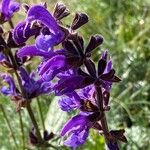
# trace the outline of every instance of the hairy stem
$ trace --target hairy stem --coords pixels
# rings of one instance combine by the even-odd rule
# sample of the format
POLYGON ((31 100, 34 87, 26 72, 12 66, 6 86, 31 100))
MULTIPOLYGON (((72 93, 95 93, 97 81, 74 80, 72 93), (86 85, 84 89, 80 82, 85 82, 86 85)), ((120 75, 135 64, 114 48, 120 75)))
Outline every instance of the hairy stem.
POLYGON ((11 126, 11 123, 10 123, 6 113, 2 104, 0 104, 0 108, 2 112, 5 119, 7 125, 9 129, 14 142, 16 149, 18 149, 18 147, 15 136, 13 130, 11 126))
POLYGON ((27 107, 27 110, 32 122, 36 131, 36 133, 38 137, 39 140, 42 141, 42 139, 40 131, 38 127, 38 125, 36 121, 35 117, 31 108, 30 102, 29 104, 28 102, 26 109, 27 107))
POLYGON ((41 123, 42 124, 44 131, 45 129, 44 119, 41 107, 41 104, 39 98, 37 96, 37 104, 40 118, 41 122, 41 123))
MULTIPOLYGON (((34 126, 38 137, 41 142, 42 140, 42 139, 39 128, 38 129, 38 125, 35 118, 30 105, 30 100, 25 100, 28 102, 27 105, 27 110, 32 122, 34 126)), ((15 74, 17 78, 20 89, 22 94, 25 99, 26 95, 26 94, 22 85, 21 79, 17 71, 15 69, 15 74)), ((13 65, 15 68, 14 69, 18 68, 17 67, 17 64, 15 58, 14 58, 12 53, 10 49, 6 49, 9 51, 9 55, 13 65)))

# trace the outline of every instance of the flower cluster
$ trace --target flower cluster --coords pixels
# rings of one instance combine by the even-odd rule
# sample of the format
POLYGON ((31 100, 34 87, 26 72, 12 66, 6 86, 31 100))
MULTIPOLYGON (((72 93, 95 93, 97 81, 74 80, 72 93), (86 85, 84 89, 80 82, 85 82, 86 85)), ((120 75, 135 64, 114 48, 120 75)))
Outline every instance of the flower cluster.
MULTIPOLYGON (((1 37, 0 46, 1 50, 0 55, 0 64, 10 69, 18 75, 22 91, 17 86, 11 75, 5 74, 1 74, 0 76, 8 85, 0 88, 0 92, 7 96, 10 96, 17 105, 17 111, 22 107, 26 107, 26 103, 30 103, 32 98, 37 97, 42 94, 48 94, 53 92, 56 96, 60 96, 58 103, 60 107, 63 111, 69 112, 73 110, 78 110, 79 113, 70 119, 64 126, 61 131, 61 136, 67 136, 64 144, 75 149, 86 142, 90 129, 92 128, 96 130, 104 136, 106 140, 107 149, 111 150, 115 150, 119 149, 117 144, 119 140, 125 142, 124 130, 113 130, 109 131, 105 114, 105 112, 110 110, 109 98, 112 85, 116 82, 120 82, 120 78, 116 76, 108 50, 103 51, 97 62, 93 62, 92 55, 96 48, 102 44, 104 40, 101 35, 92 35, 89 40, 88 44, 86 46, 83 38, 76 30, 88 22, 88 16, 84 13, 77 13, 70 25, 63 25, 63 18, 67 17, 70 13, 64 4, 60 3, 57 3, 54 9, 53 13, 48 12, 46 3, 32 6, 25 5, 26 19, 16 25, 13 31, 9 32, 9 37, 7 42, 4 37, 3 31, 1 28, 0 39, 1 37), (36 74, 38 74, 38 79, 36 79, 35 73, 28 73, 25 67, 25 63, 35 57, 40 57, 41 62, 37 67, 36 74), (8 50, 15 47, 20 47, 19 48, 14 55, 8 50), (30 37, 34 37, 34 42, 30 45, 26 44, 30 37)), ((11 20, 12 14, 19 9, 19 4, 10 0, 3 0, 1 4, 1 16, 0 21, 3 23, 11 20), (6 7, 8 7, 6 12, 6 7)), ((32 137, 35 137, 32 132, 32 137)))

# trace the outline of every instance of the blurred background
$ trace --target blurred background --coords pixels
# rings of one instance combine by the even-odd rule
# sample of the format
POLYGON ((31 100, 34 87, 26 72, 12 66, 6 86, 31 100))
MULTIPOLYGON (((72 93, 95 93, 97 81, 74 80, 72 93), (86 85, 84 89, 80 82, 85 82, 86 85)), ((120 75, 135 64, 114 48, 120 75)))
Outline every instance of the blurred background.
MULTIPOLYGON (((107 114, 110 129, 118 129, 125 128, 126 132, 126 136, 128 140, 128 144, 121 144, 121 150, 150 150, 150 37, 150 0, 68 0, 60 0, 67 6, 70 11, 71 15, 63 20, 64 24, 68 24, 72 19, 76 11, 77 12, 84 12, 88 14, 89 18, 89 22, 80 29, 79 32, 84 38, 87 43, 90 35, 97 34, 102 34, 105 40, 103 45, 99 48, 93 57, 96 61, 98 59, 102 50, 108 49, 113 60, 113 64, 116 69, 117 74, 122 78, 122 82, 113 86, 111 97, 111 109, 107 114)), ((14 133, 16 142, 19 144, 22 142, 21 139, 22 134, 20 129, 19 116, 16 112, 15 105, 7 98, 0 95, 0 103, 4 106, 5 110, 0 112, 0 150, 14 150, 15 148, 14 140, 8 126, 8 122, 6 121, 4 111, 6 112, 9 121, 14 133)), ((42 110, 45 120, 46 127, 48 131, 58 134, 63 124, 72 114, 67 114, 58 109, 56 97, 50 96, 43 96, 39 98, 42 105, 42 110)), ((104 141, 103 137, 99 136, 95 131, 91 130, 90 136, 87 143, 78 149, 81 150, 104 150, 104 141)), ((27 113, 24 109, 22 112, 25 134, 28 138, 28 132, 31 128, 31 123, 27 113)), ((25 14, 22 8, 14 17, 13 22, 16 23, 24 19, 25 14)), ((34 109, 34 112, 40 124, 39 110, 37 108, 37 103, 35 99, 32 104, 34 109)), ((48 7, 50 11, 52 11, 57 1, 55 0, 48 0, 48 7)), ((22 2, 30 4, 37 3, 35 4, 42 2, 39 0, 19 0, 22 2)), ((55 145, 62 145, 62 139, 55 138, 52 142, 55 145)), ((63 147, 59 150, 68 150, 63 147)), ((37 149, 35 148, 29 147, 28 149, 37 149)), ((27 137, 26 142, 28 141, 27 137)))

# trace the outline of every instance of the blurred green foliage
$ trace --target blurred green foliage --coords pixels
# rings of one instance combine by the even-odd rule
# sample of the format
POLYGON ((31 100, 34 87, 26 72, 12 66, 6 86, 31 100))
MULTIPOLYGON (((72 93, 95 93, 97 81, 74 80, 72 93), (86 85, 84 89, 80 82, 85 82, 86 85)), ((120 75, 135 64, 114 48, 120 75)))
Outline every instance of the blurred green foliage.
MULTIPOLYGON (((99 48, 94 56, 95 60, 99 59, 100 52, 105 49, 109 49, 111 55, 118 75, 122 78, 122 82, 116 85, 114 85, 111 96, 111 109, 107 116, 110 129, 116 129, 125 128, 128 141, 128 143, 120 146, 122 150, 150 150, 150 46, 150 41, 149 37, 150 33, 150 1, 148 0, 97 0, 70 0, 72 1, 64 0, 60 0, 65 3, 70 10, 71 15, 64 20, 64 24, 68 24, 72 19, 76 11, 77 12, 86 12, 89 17, 89 23, 82 27, 79 31, 84 37, 86 45, 91 34, 102 34, 105 40, 104 44, 99 48)), ((58 136, 59 134, 57 128, 63 124, 71 114, 65 115, 58 111, 56 100, 49 96, 42 96, 40 99, 45 120, 46 128, 50 131, 55 131, 58 136)), ((18 145, 21 145, 21 137, 22 135, 19 123, 19 117, 15 110, 14 104, 4 97, 0 97, 0 104, 2 104, 7 114, 17 140, 18 145)), ((2 112, 0 112, 0 150, 14 150, 15 146, 13 143, 12 137, 6 123, 2 112)), ((87 143, 78 149, 81 150, 104 150, 104 139, 92 130, 87 143)), ((31 129, 30 124, 31 123, 26 111, 24 109, 22 112, 25 135, 28 138, 28 131, 31 129)), ((40 123, 36 100, 33 100, 32 105, 36 116, 40 123)), ((15 17, 16 21, 23 19, 24 13, 22 9, 15 17)), ((57 0, 48 0, 48 6, 51 11, 57 0)), ((60 140, 55 139, 52 143, 58 145, 62 145, 62 139, 60 140)), ((31 4, 40 2, 40 0, 27 1, 23 0, 23 1, 31 4)), ((65 150, 66 148, 61 147, 60 150, 65 150)), ((26 137, 26 143, 28 140, 26 137)))

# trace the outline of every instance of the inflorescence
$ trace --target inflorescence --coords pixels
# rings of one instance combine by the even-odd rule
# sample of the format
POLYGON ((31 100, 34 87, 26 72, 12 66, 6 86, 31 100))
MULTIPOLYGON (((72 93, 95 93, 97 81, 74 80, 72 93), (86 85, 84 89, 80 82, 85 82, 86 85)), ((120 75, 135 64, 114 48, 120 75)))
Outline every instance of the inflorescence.
MULTIPOLYGON (((90 129, 94 129, 101 135, 105 136, 106 149, 111 150, 119 150, 118 141, 126 142, 127 141, 124 135, 124 130, 109 130, 105 113, 110 110, 110 93, 113 83, 121 81, 119 77, 117 77, 108 50, 104 50, 101 54, 98 61, 94 62, 92 58, 95 49, 102 44, 104 40, 102 36, 98 34, 97 35, 93 35, 89 38, 89 42, 85 44, 83 37, 78 33, 78 29, 88 22, 88 16, 84 13, 76 13, 72 22, 68 25, 63 24, 63 19, 69 15, 69 11, 63 3, 57 3, 52 13, 48 11, 46 3, 30 6, 26 4, 24 6, 26 17, 27 18, 13 26, 12 20, 14 13, 20 9, 20 4, 12 0, 2 0, 0 7, 0 21, 1 25, 0 32, 0 64, 8 70, 7 73, 1 73, 0 77, 5 84, 0 86, 0 92, 5 95, 10 97, 15 103, 18 111, 20 111, 22 107, 29 109, 29 105, 32 101, 32 99, 43 94, 54 94, 60 97, 58 103, 62 111, 70 112, 77 109, 79 113, 70 119, 64 126, 60 132, 60 135, 66 137, 64 144, 69 147, 71 147, 75 150, 77 146, 84 144, 88 137, 90 129), (35 71, 29 73, 26 68, 27 62, 32 60, 35 56, 41 59, 41 63, 37 67, 35 71), (7 21, 11 26, 13 28, 6 32, 4 26, 7 21), (27 42, 31 36, 33 39, 32 45, 28 45, 27 42), (14 73, 18 80, 17 84, 12 75, 14 73), (15 51, 12 49, 18 49, 15 51)), ((50 134, 45 131, 42 137, 38 135, 36 125, 29 134, 31 143, 37 145, 41 143, 42 140, 47 141, 53 137, 51 132, 50 134)))

